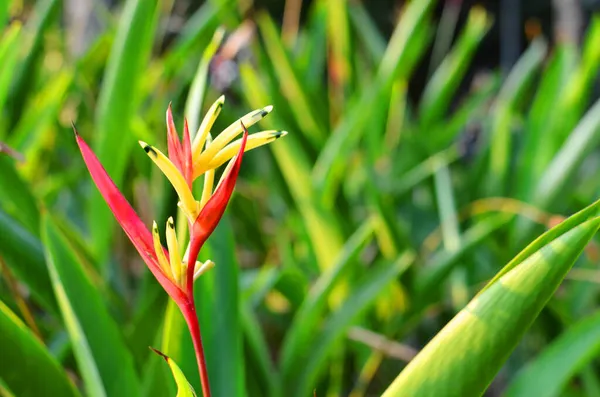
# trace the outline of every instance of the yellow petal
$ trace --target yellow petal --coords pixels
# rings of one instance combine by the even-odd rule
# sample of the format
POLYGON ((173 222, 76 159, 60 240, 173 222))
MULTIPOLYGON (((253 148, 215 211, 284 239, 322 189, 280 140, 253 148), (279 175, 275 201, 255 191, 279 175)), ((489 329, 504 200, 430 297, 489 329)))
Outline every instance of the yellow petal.
POLYGON ((166 233, 166 237, 167 243, 170 259, 170 267, 174 278, 179 284, 181 280, 182 269, 182 265, 176 233, 173 218, 169 217, 167 221, 166 233))
MULTIPOLYGON (((269 130, 249 135, 244 152, 269 143, 288 134, 286 131, 269 130)), ((218 167, 223 164, 237 154, 241 146, 242 139, 239 139, 229 144, 218 152, 212 159, 208 165, 208 169, 213 169, 218 167)))
MULTIPOLYGON (((214 182, 215 170, 213 169, 208 171, 204 175, 204 184, 201 198, 200 203, 200 211, 208 201, 212 195, 214 182)), ((209 133, 206 143, 207 148, 212 142, 212 137, 209 133)))
POLYGON ((200 155, 203 147, 212 127, 222 108, 225 100, 225 98, 223 95, 217 99, 209 109, 207 113, 202 121, 200 126, 194 138, 192 145, 192 155, 193 163, 200 155))
POLYGON ((160 241, 159 231, 158 230, 158 226, 154 220, 152 230, 153 240, 155 252, 160 266, 163 272, 169 279, 173 280, 172 274, 168 259, 166 257, 160 241))
POLYGON ((238 135, 243 132, 242 122, 246 128, 249 128, 270 113, 273 107, 269 105, 261 109, 256 110, 247 114, 229 126, 216 137, 211 145, 203 152, 199 156, 194 158, 194 173, 195 177, 199 176, 202 172, 196 172, 196 169, 207 169, 206 166, 219 151, 238 135))
POLYGON ((190 219, 195 220, 199 212, 199 206, 197 202, 194 198, 190 189, 184 177, 171 161, 160 151, 142 141, 138 141, 148 155, 161 170, 168 179, 176 191, 181 201, 183 210, 190 219))
POLYGON ((203 263, 199 262, 196 262, 194 272, 194 280, 197 280, 196 279, 207 271, 211 269, 215 266, 215 263, 210 260, 207 260, 207 261, 203 263))

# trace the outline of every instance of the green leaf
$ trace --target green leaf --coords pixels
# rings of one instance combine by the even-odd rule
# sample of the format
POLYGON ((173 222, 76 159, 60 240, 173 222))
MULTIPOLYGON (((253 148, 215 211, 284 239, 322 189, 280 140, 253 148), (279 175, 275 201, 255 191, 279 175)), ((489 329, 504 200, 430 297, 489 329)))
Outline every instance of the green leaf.
POLYGON ((482 395, 521 338, 550 298, 586 245, 600 227, 600 218, 595 218, 577 226, 546 245, 504 275, 472 300, 419 354, 400 374, 382 396, 387 397, 400 395, 423 396, 440 395, 451 396, 482 395))
POLYGON ((133 358, 127 349, 117 324, 110 316, 99 293, 94 287, 88 276, 77 259, 68 243, 50 217, 47 215, 42 218, 42 237, 52 282, 66 328, 71 339, 76 360, 83 377, 87 396, 136 396, 140 394, 140 389, 134 366, 133 358))
POLYGON ((504 397, 524 397, 528 396, 545 397, 559 396, 563 388, 576 373, 598 356, 600 352, 600 311, 573 325, 548 346, 544 350, 537 358, 520 371, 507 388, 504 397))
MULTIPOLYGON (((13 80, 19 53, 18 49, 21 44, 20 36, 21 32, 21 22, 13 22, 3 33, 0 42, 0 62, 3 66, 0 72, 0 109, 5 109, 6 99, 9 93, 10 84, 13 80)), ((0 137, 5 137, 4 124, 4 120, 0 124, 0 137)), ((0 20, 0 26, 4 26, 4 23, 0 20)))
MULTIPOLYGON (((96 111, 96 121, 97 131, 95 135, 94 146, 95 152, 111 177, 118 186, 122 183, 129 154, 135 142, 135 138, 131 132, 131 125, 140 99, 137 93, 144 75, 152 46, 158 11, 158 0, 128 0, 125 4, 106 69, 96 111)), ((90 224, 95 226, 92 229, 93 246, 99 265, 102 266, 109 254, 109 247, 114 225, 114 218, 98 191, 94 189, 90 201, 90 224)))
POLYGON ((244 361, 242 340, 243 336, 240 315, 240 301, 239 278, 240 266, 235 254, 235 242, 232 228, 227 215, 221 219, 219 224, 207 242, 201 253, 202 258, 210 258, 215 264, 215 268, 203 275, 196 281, 195 290, 195 298, 199 305, 197 309, 205 348, 211 388, 215 396, 245 396, 244 361))
MULTIPOLYGON (((292 133, 269 146, 282 173, 298 209, 301 213, 307 228, 314 251, 320 268, 325 269, 334 263, 335 257, 343 245, 344 240, 339 222, 335 214, 330 211, 326 211, 317 199, 310 177, 311 162, 309 156, 303 149, 300 140, 292 133)), ((261 108, 268 99, 268 94, 253 68, 246 64, 239 67, 246 100, 253 108, 261 108)), ((274 129, 279 125, 278 121, 280 117, 276 111, 270 115, 269 119, 263 119, 260 123, 268 128, 274 129)))
POLYGON ((398 23, 379 66, 375 82, 362 92, 335 128, 321 151, 313 169, 312 176, 314 183, 324 198, 331 204, 335 197, 338 186, 343 178, 346 167, 346 158, 339 153, 350 153, 358 143, 363 133, 369 130, 367 126, 372 122, 371 117, 383 106, 387 106, 387 93, 391 90, 393 82, 398 79, 403 80, 407 78, 429 42, 428 38, 429 32, 428 17, 435 0, 424 0, 422 1, 413 1, 408 5, 398 23))
POLYGON ((26 284, 31 292, 34 299, 39 305, 53 313, 58 313, 50 278, 46 267, 42 245, 38 238, 25 229, 22 225, 10 217, 0 209, 0 249, 0 254, 5 260, 7 264, 20 281, 26 284))
POLYGON ((32 38, 30 44, 26 46, 25 58, 20 62, 18 62, 18 67, 15 73, 10 97, 7 103, 11 112, 10 117, 9 127, 14 127, 19 119, 23 111, 27 109, 26 103, 28 98, 35 90, 33 89, 35 80, 36 68, 43 54, 43 49, 47 30, 58 13, 61 0, 41 0, 36 3, 33 13, 33 17, 29 18, 23 33, 27 32, 32 38))
POLYGON ((335 312, 330 315, 321 332, 316 332, 316 337, 311 345, 305 345, 305 358, 298 360, 298 372, 290 379, 290 383, 285 386, 285 391, 295 397, 299 397, 309 395, 316 385, 320 371, 324 368, 328 357, 343 338, 344 334, 356 319, 370 307, 385 289, 389 285, 407 269, 414 262, 415 256, 412 252, 406 252, 392 263, 386 261, 368 273, 368 277, 354 289, 352 294, 335 312))
POLYGON ((508 176, 511 158, 510 154, 512 127, 516 105, 522 100, 527 89, 533 80, 546 54, 547 48, 545 41, 538 39, 531 44, 512 69, 498 96, 494 105, 493 116, 491 121, 490 166, 490 171, 487 188, 491 194, 504 194, 507 188, 508 176))
POLYGON ((0 190, 0 207, 13 217, 17 218, 28 230, 31 233, 37 234, 39 230, 39 212, 37 206, 36 200, 30 189, 18 172, 14 164, 14 160, 7 156, 0 154, 0 186, 3 186, 0 190))
POLYGON ((420 110, 423 133, 428 133, 431 125, 441 119, 445 114, 450 103, 470 64, 472 58, 481 41, 491 26, 491 21, 485 10, 479 7, 474 7, 470 12, 466 25, 454 47, 442 62, 429 81, 424 90, 420 105, 420 110))
POLYGON ((221 44, 224 34, 224 29, 220 28, 214 33, 211 41, 204 51, 189 92, 186 102, 185 109, 185 113, 190 131, 191 137, 193 139, 200 125, 201 115, 206 88, 207 81, 210 62, 221 44))
POLYGON ((334 264, 323 273, 312 288, 295 315, 282 344, 280 364, 284 377, 290 379, 296 376, 300 368, 305 365, 306 346, 310 344, 315 335, 314 331, 327 308, 328 298, 335 285, 344 277, 351 265, 356 263, 356 258, 367 243, 372 239, 374 226, 373 222, 366 222, 351 236, 340 252, 334 264))
POLYGON ((0 344, 2 352, 2 358, 0 362, 0 377, 16 396, 23 397, 55 396, 74 397, 80 395, 58 362, 50 354, 47 349, 21 321, 13 312, 0 301, 0 344))
POLYGON ((314 100, 310 100, 299 79, 291 61, 281 40, 274 23, 270 16, 266 13, 262 13, 258 16, 257 23, 264 40, 265 49, 268 54, 280 84, 280 89, 284 95, 293 105, 291 109, 296 119, 297 125, 306 126, 301 130, 306 133, 306 138, 316 146, 320 145, 326 137, 326 129, 323 122, 317 118, 315 111, 314 100))
POLYGON ((176 383, 178 391, 176 397, 196 397, 196 394, 193 388, 187 380, 184 374, 174 360, 173 360, 156 349, 151 349, 156 353, 165 359, 169 366, 171 370, 176 383))

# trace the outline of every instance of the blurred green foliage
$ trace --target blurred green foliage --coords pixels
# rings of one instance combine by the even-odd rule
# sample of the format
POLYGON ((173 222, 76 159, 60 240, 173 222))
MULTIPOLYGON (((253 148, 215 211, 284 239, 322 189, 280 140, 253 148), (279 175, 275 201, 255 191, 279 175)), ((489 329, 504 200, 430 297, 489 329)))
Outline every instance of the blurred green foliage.
POLYGON ((0 396, 163 396, 177 393, 168 365, 146 347, 154 346, 173 358, 196 390, 200 390, 193 348, 183 320, 133 250, 91 182, 70 132, 71 121, 93 146, 107 170, 147 223, 176 214, 176 193, 135 144, 139 139, 166 147, 164 113, 171 101, 178 126, 186 115, 194 127, 212 102, 225 92, 226 102, 213 134, 254 108, 273 104, 276 110, 260 123, 263 127, 290 131, 285 138, 247 155, 228 213, 200 255, 217 265, 197 282, 198 312, 214 396, 320 396, 402 395, 404 389, 414 395, 480 395, 498 373, 489 395, 595 396, 600 394, 600 374, 595 361, 599 347, 597 244, 592 237, 597 228, 597 202, 523 248, 543 232, 595 200, 599 194, 600 105, 591 92, 600 66, 600 19, 592 19, 580 46, 566 42, 551 46, 541 37, 534 39, 509 73, 473 70, 472 61, 494 21, 481 7, 470 10, 464 26, 438 25, 432 16, 434 0, 414 0, 399 12, 392 37, 382 35, 368 13, 366 2, 314 0, 298 24, 298 2, 288 0, 283 23, 247 2, 206 1, 185 20, 172 0, 125 0, 109 10, 103 2, 93 2, 88 21, 73 15, 72 0, 2 1, 0 7, 0 396), (432 70, 420 95, 409 95, 415 70, 432 70), (394 383, 402 368, 458 313, 447 332, 441 333, 394 383), (218 34, 220 25, 227 33, 220 47, 218 34), (427 57, 433 45, 442 57, 427 57))

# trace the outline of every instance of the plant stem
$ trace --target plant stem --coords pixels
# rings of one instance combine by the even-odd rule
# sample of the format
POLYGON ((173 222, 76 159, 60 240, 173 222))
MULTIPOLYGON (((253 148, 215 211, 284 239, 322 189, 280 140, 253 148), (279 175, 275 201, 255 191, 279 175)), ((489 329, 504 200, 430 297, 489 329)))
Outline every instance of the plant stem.
POLYGON ((205 397, 210 397, 211 395, 208 374, 204 351, 202 341, 199 323, 197 318, 195 304, 192 298, 181 307, 182 313, 187 323, 193 343, 196 355, 203 395, 205 397))

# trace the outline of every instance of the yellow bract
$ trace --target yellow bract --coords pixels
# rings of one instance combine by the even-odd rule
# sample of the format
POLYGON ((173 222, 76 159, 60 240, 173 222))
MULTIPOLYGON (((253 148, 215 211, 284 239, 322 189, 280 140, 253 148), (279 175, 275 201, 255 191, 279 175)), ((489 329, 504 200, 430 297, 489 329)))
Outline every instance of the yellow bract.
POLYGON ((142 141, 138 141, 149 156, 169 180, 176 191, 181 201, 181 207, 186 214, 190 222, 194 222, 199 213, 199 203, 195 200, 189 187, 184 177, 171 161, 159 150, 149 145, 142 141))

